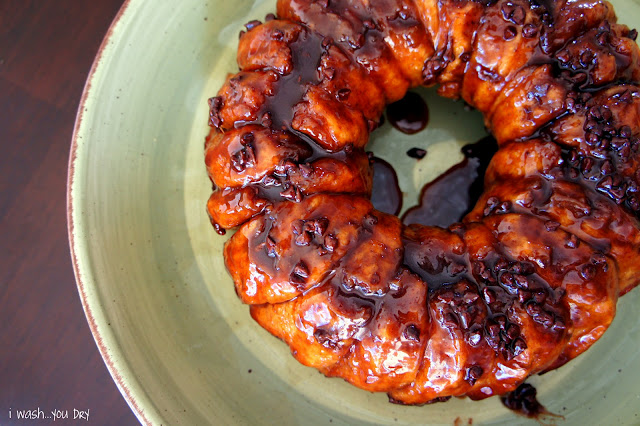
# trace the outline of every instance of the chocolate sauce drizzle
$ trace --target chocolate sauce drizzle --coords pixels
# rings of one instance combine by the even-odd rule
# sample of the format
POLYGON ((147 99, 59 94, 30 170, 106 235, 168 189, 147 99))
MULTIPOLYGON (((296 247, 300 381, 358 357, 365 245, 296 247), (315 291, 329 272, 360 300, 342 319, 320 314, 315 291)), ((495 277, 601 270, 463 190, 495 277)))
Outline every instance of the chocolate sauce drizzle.
POLYGON ((290 46, 293 64, 292 72, 283 76, 280 76, 274 88, 275 94, 267 97, 258 114, 258 120, 254 122, 236 121, 233 126, 237 128, 250 124, 260 124, 275 129, 292 130, 291 124, 293 119, 295 105, 301 102, 309 85, 316 85, 320 82, 319 67, 321 58, 325 50, 322 43, 323 39, 319 34, 306 28, 290 46))

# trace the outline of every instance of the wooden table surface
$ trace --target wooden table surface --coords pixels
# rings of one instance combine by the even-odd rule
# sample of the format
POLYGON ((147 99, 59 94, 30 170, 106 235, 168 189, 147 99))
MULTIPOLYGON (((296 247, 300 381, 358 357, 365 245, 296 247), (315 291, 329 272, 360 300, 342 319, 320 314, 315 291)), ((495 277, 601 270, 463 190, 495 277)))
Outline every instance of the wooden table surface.
POLYGON ((100 425, 130 425, 139 423, 109 375, 88 327, 77 291, 69 253, 66 219, 66 186, 68 158, 76 111, 92 61, 109 26, 124 0, 0 0, 0 195, 0 425, 25 424, 81 424, 87 421, 72 418, 79 412, 89 410, 89 423, 100 425), (51 410, 67 411, 68 420, 17 420, 18 410, 37 410, 33 414, 51 416, 51 410))

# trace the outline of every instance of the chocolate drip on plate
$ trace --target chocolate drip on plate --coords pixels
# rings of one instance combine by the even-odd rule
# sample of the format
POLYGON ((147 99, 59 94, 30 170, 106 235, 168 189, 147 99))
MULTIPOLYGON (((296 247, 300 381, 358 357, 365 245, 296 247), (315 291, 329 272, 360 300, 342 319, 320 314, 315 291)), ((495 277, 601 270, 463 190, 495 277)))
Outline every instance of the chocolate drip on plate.
POLYGON ((490 135, 475 143, 467 145, 462 148, 465 158, 462 162, 455 165, 433 181, 425 185, 421 193, 419 205, 408 210, 401 219, 405 225, 414 223, 429 226, 437 226, 446 227, 461 220, 473 207, 483 192, 484 174, 491 158, 497 150, 496 141, 490 135))
POLYGON ((378 157, 373 157, 373 180, 371 201, 375 209, 389 214, 396 215, 399 213, 402 207, 402 193, 398 183, 397 175, 392 165, 378 157))
POLYGON ((412 92, 408 92, 403 99, 389 105, 386 110, 386 114, 387 118, 394 128, 406 134, 415 134, 422 130, 427 126, 429 119, 429 111, 425 102, 419 94, 412 92))

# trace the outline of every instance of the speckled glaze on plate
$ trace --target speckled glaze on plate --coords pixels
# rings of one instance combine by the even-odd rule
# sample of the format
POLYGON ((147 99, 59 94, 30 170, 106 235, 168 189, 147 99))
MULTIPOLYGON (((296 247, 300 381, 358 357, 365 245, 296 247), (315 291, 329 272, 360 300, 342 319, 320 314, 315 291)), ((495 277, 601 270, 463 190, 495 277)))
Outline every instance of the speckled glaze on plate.
MULTIPOLYGON (((537 424, 505 409, 497 397, 475 403, 464 398, 422 407, 407 407, 389 404, 385 395, 364 392, 339 379, 330 379, 296 362, 285 345, 254 324, 246 307, 238 301, 221 256, 224 240, 211 228, 204 206, 211 190, 203 162, 203 143, 207 128, 207 99, 216 93, 228 72, 235 72, 236 37, 243 23, 275 10, 275 0, 254 1, 184 0, 180 2, 129 0, 115 20, 96 59, 81 104, 72 145, 69 176, 69 235, 80 296, 97 344, 114 379, 141 422, 147 424, 455 424, 537 424)), ((636 311, 640 303, 640 290, 634 290, 618 303, 619 312, 609 331, 588 352, 558 370, 529 380, 538 388, 539 400, 552 412, 564 417, 549 420, 561 424, 640 424, 640 320, 636 311)), ((426 131, 406 136, 387 126, 375 133, 369 148, 404 173, 399 176, 406 209, 415 203, 421 187, 462 158, 458 148, 485 135, 480 116, 457 103, 436 97, 432 91, 423 90, 432 116, 426 131), (419 162, 403 154, 413 146, 426 148, 430 154, 419 162)), ((620 0, 613 2, 620 20, 632 26, 640 20, 640 1, 620 0)))

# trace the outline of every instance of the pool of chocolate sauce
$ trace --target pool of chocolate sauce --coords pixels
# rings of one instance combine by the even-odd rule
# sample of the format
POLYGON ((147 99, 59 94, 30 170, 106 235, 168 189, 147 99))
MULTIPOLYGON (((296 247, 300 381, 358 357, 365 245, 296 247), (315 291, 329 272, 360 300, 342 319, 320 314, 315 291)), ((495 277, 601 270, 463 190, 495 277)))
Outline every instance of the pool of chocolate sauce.
POLYGON ((473 144, 466 145, 461 149, 465 157, 463 161, 453 166, 433 181, 423 187, 418 205, 409 209, 402 217, 403 224, 421 224, 427 226, 437 226, 446 227, 461 220, 474 206, 483 191, 484 175, 492 156, 497 150, 497 143, 490 135, 473 144))
POLYGON ((540 421, 546 417, 554 417, 563 418, 562 416, 556 415, 549 412, 537 399, 537 390, 531 384, 523 383, 514 391, 500 397, 503 405, 518 414, 540 421))
POLYGON ((397 175, 392 165, 381 158, 373 157, 373 189, 371 198, 371 202, 377 210, 394 215, 398 215, 402 207, 402 193, 398 181, 397 175))
POLYGON ((407 134, 415 134, 422 130, 427 126, 429 118, 429 113, 427 105, 421 96, 414 92, 408 92, 405 97, 398 101, 387 106, 386 113, 386 117, 393 126, 400 131, 407 134))

